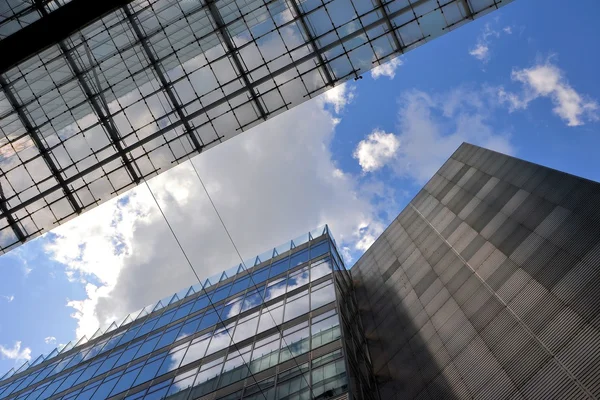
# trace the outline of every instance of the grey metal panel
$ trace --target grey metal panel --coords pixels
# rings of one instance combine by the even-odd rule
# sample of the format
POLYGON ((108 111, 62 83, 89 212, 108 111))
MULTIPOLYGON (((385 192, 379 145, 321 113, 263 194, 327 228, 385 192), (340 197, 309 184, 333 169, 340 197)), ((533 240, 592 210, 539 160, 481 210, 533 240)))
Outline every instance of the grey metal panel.
POLYGON ((379 315, 379 324, 370 328, 381 338, 377 344, 383 354, 388 347, 394 354, 381 357, 380 371, 393 370, 380 384, 382 399, 451 398, 508 399, 535 398, 592 398, 600 396, 600 255, 600 184, 464 143, 458 149, 394 221, 394 229, 385 231, 352 269, 357 283, 365 283, 359 306, 385 308, 386 317, 379 315), (391 262, 383 265, 376 253, 390 246, 400 267, 392 278, 387 271, 391 262), (367 275, 384 275, 388 278, 383 291, 378 280, 368 279, 367 275), (385 307, 386 302, 393 303, 395 307, 385 307))

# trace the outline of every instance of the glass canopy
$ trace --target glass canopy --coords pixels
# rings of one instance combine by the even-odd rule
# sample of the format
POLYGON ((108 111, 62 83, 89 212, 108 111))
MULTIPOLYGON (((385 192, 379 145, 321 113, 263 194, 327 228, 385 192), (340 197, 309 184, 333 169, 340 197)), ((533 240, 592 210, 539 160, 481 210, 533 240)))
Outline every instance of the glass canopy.
MULTIPOLYGON (((357 79, 371 68, 512 1, 508 0, 275 0, 109 0, 123 5, 26 60, 0 72, 0 252, 5 252, 193 156, 349 79, 357 79)), ((69 8, 82 0, 60 1, 36 0, 10 0, 0 7, 0 43, 69 8)))

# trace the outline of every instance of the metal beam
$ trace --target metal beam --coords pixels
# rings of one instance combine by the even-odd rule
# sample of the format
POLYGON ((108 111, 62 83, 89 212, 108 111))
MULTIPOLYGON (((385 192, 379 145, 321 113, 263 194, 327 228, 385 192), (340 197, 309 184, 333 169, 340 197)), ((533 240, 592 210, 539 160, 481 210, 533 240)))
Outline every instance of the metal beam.
POLYGON ((314 38, 311 33, 307 23, 304 18, 304 15, 301 11, 296 0, 289 0, 289 4, 290 4, 295 14, 295 17, 299 19, 300 24, 313 50, 317 55, 318 61, 325 76, 326 82, 329 86, 334 87, 334 81, 325 61, 322 55, 318 50, 318 47, 314 38))
POLYGON ((403 54, 404 52, 404 47, 399 39, 395 29, 387 12, 384 5, 383 5, 381 0, 375 0, 376 5, 381 9, 383 17, 384 18, 389 32, 391 32, 395 47, 396 52, 403 54))
POLYGON ((466 18, 472 20, 474 19, 473 12, 468 0, 462 0, 463 4, 464 4, 465 10, 467 13, 466 18))
POLYGON ((128 6, 124 6, 123 10, 127 17, 133 29, 145 52, 148 59, 160 81, 163 89, 164 89, 178 116, 183 121, 183 125, 188 134, 193 145, 199 153, 203 150, 203 146, 194 134, 194 130, 187 119, 175 94, 172 87, 167 80, 160 67, 158 61, 150 48, 147 40, 143 34, 136 20, 130 11, 128 6))
MULTIPOLYGON (((363 30, 357 30, 352 33, 328 44, 275 71, 270 74, 258 79, 247 87, 243 87, 216 101, 196 111, 191 113, 183 120, 175 121, 171 125, 164 127, 127 147, 123 150, 128 153, 182 125, 185 120, 190 120, 199 116, 227 102, 231 99, 244 93, 248 90, 260 85, 294 68, 296 64, 301 64, 317 56, 318 53, 324 53, 363 34, 363 30)), ((120 156, 117 154, 113 154, 94 165, 67 179, 66 182, 71 183, 113 161, 120 156)), ((48 189, 41 193, 13 207, 9 212, 13 213, 40 199, 52 193, 61 187, 57 185, 48 189)), ((363 27, 364 30, 370 30, 386 22, 384 18, 380 18, 363 27)), ((389 14, 389 19, 394 18, 411 9, 411 6, 408 6, 389 14)), ((415 3, 411 3, 413 7, 427 0, 419 0, 415 3)), ((405 25, 394 28, 394 31, 400 28, 405 25)), ((378 37, 383 37, 387 32, 382 34, 378 37)), ((371 40, 378 39, 376 37, 371 40)))
MULTIPOLYGON (((16 112, 21 122, 25 128, 29 136, 36 146, 40 154, 45 161, 51 172, 54 178, 58 181, 58 185, 53 188, 53 191, 61 188, 76 214, 81 214, 81 208, 74 197, 60 173, 60 171, 54 162, 32 125, 29 121, 25 113, 17 101, 4 78, 0 74, 0 85, 4 91, 5 95, 11 106, 16 112)), ((7 213, 2 214, 6 216, 16 212, 15 207, 11 210, 8 210, 7 213)))
MULTIPOLYGON (((92 89, 85 79, 81 70, 72 56, 68 47, 66 46, 65 41, 61 40, 58 44, 67 62, 72 70, 74 75, 80 84, 87 99, 109 135, 114 146, 117 152, 121 157, 124 164, 135 183, 139 185, 140 179, 123 149, 120 142, 120 136, 117 128, 108 111, 108 107, 104 101, 104 107, 107 111, 107 115, 105 115, 103 109, 98 102, 92 89)), ((40 13, 45 17, 49 15, 45 9, 41 0, 35 0, 36 5, 40 13)), ((97 75, 93 71, 96 77, 100 100, 104 100, 102 94, 102 89, 97 75)), ((88 51, 88 55, 91 64, 92 60, 87 45, 82 35, 82 42, 88 51)))
POLYGON ((27 240, 27 236, 23 232, 18 224, 12 215, 8 210, 6 205, 6 201, 2 187, 1 182, 0 183, 0 209, 7 220, 8 225, 10 226, 18 240, 23 244, 27 240))
POLYGON ((57 9, 49 13, 38 20, 0 41, 0 74, 44 50, 67 38, 72 34, 117 9, 131 2, 133 0, 103 0, 99 1, 81 0, 72 0, 57 9))
POLYGON ((246 73, 241 60, 236 52, 236 49, 228 33, 223 20, 215 4, 214 0, 208 0, 207 2, 209 13, 214 21, 227 50, 227 54, 230 55, 244 82, 246 88, 249 92, 251 97, 255 104, 261 117, 264 121, 268 118, 268 114, 264 109, 258 98, 258 97, 246 73))
MULTIPOLYGON (((120 142, 120 137, 118 130, 111 117, 104 114, 103 108, 98 103, 91 88, 85 79, 82 72, 73 58, 70 53, 64 42, 60 42, 59 46, 64 54, 66 59, 83 90, 85 95, 107 132, 117 152, 120 156, 131 177, 134 182, 138 183, 140 182, 140 178, 133 167, 132 163, 127 157, 120 142)), ((100 86, 98 78, 96 77, 98 86, 100 86)), ((101 86, 97 89, 101 92, 101 86)), ((100 97, 102 100, 102 96, 100 93, 100 97)))

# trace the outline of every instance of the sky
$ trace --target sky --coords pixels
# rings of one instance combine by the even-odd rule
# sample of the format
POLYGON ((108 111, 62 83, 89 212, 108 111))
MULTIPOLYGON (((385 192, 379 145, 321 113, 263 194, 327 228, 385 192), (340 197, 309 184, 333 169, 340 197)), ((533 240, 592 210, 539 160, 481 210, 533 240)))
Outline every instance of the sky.
POLYGON ((579 0, 576 8, 558 0, 518 0, 500 10, 481 18, 362 75, 362 79, 349 82, 276 117, 220 145, 0 257, 0 374, 68 343, 93 334, 100 327, 197 282, 185 256, 202 279, 236 265, 240 261, 199 179, 200 177, 242 257, 248 259, 327 222, 349 266, 353 264, 461 143, 465 141, 600 182, 600 81, 596 78, 600 65, 600 27, 596 22, 600 7, 596 0, 579 0))

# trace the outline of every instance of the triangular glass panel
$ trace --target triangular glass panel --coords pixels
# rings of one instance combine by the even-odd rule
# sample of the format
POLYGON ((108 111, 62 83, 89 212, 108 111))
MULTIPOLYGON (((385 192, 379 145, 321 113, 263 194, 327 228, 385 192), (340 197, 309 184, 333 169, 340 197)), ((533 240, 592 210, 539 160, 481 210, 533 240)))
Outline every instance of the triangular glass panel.
POLYGON ((132 322, 133 322, 133 317, 132 319, 131 315, 128 315, 119 326, 120 327, 124 326, 132 322))
POLYGON ((212 284, 210 280, 208 279, 207 278, 203 285, 203 289, 205 289, 205 290, 211 286, 212 286, 212 284))
POLYGON ((15 373, 19 373, 19 372, 23 371, 28 368, 30 364, 27 361, 16 370, 15 373))
POLYGON ((156 305, 152 311, 153 312, 154 312, 163 308, 164 306, 162 302, 163 301, 159 301, 156 305))
POLYGON ((168 305, 172 304, 180 300, 180 298, 176 295, 178 294, 174 294, 170 301, 169 301, 168 305))
POLYGON ((118 328, 118 327, 114 321, 108 328, 105 332, 106 333, 110 332, 118 328))
POLYGON ((99 329, 94 333, 90 339, 91 340, 92 340, 100 336, 103 332, 101 328, 97 328, 99 329))
POLYGON ((310 231, 308 234, 308 237, 309 241, 314 239, 310 231))
POLYGON ((260 256, 256 256, 254 263, 254 266, 259 265, 261 262, 260 258, 258 257, 260 256))
POLYGON ((0 378, 0 381, 5 379, 13 375, 14 375, 15 371, 14 368, 11 368, 9 371, 0 378))
POLYGON ((59 350, 59 354, 60 352, 61 354, 68 351, 73 348, 73 344, 74 343, 70 342, 69 343, 65 345, 62 349, 59 350))
POLYGON ((237 270, 236 274, 238 274, 242 272, 246 271, 246 268, 240 263, 237 270))
POLYGON ((291 240, 290 243, 290 249, 292 249, 296 247, 296 246, 293 240, 291 240))
POLYGON ((87 343, 88 339, 87 340, 87 336, 84 335, 75 345, 74 347, 76 347, 85 343, 87 343))
POLYGON ((228 277, 226 273, 224 272, 223 272, 220 277, 219 282, 221 282, 227 279, 228 279, 228 277))
POLYGON ((153 305, 151 305, 142 309, 136 317, 135 320, 139 319, 143 317, 144 317, 149 314, 151 309, 152 309, 153 305))
POLYGON ((46 360, 50 359, 54 357, 59 354, 59 352, 58 348, 56 348, 44 359, 46 360))
POLYGON ((195 293, 196 293, 193 286, 190 286, 190 287, 185 294, 184 298, 185 297, 187 297, 195 293))
POLYGON ((279 253, 278 253, 276 248, 274 248, 272 254, 272 258, 273 258, 279 255, 279 253))
POLYGON ((177 295, 179 299, 183 299, 185 297, 188 290, 188 288, 184 288, 186 289, 183 289, 176 293, 176 295, 177 295))
POLYGON ((40 355, 39 357, 30 364, 30 367, 34 366, 44 361, 45 358, 44 355, 40 355))

